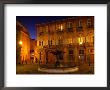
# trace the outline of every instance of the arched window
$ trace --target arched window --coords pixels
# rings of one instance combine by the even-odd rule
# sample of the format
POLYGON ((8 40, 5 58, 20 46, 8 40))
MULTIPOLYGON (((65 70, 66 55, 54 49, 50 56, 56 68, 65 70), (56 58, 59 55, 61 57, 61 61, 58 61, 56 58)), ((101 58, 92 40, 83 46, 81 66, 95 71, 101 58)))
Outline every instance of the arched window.
POLYGON ((90 28, 91 24, 91 19, 87 19, 87 27, 90 28))
POLYGON ((67 28, 72 28, 72 22, 68 22, 67 24, 67 28))
POLYGON ((78 25, 78 27, 82 27, 82 20, 80 18, 78 25))

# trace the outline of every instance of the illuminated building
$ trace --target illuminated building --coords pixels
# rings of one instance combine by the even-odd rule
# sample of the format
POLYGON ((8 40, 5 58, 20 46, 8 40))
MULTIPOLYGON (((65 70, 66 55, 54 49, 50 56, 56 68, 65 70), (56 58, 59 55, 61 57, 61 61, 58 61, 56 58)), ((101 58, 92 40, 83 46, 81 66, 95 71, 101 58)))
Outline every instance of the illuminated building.
POLYGON ((25 64, 30 63, 30 38, 29 34, 27 30, 22 24, 17 21, 16 24, 16 63, 18 64, 22 64, 27 63, 25 64))
POLYGON ((36 25, 37 35, 37 48, 38 50, 37 57, 42 64, 55 64, 56 60, 56 57, 53 53, 52 55, 52 51, 59 50, 64 52, 59 56, 60 62, 63 65, 75 65, 80 63, 87 62, 94 63, 94 16, 75 16, 75 17, 59 20, 46 23, 38 24, 36 25))

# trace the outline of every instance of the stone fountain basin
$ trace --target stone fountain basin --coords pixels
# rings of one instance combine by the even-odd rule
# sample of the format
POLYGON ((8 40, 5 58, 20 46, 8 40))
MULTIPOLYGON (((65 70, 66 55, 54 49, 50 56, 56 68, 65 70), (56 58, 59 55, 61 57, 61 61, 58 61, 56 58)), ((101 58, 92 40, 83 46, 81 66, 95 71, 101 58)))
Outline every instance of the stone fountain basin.
POLYGON ((48 73, 70 73, 78 71, 80 69, 77 67, 73 67, 69 68, 39 68, 38 71, 48 73))

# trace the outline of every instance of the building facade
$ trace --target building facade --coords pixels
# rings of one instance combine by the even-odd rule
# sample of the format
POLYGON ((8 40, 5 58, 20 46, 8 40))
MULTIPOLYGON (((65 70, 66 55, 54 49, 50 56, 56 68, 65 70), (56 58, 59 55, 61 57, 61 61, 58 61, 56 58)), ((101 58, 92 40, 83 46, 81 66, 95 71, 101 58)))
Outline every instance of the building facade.
POLYGON ((68 18, 51 22, 39 24, 36 25, 37 35, 37 54, 37 58, 39 59, 40 63, 45 64, 55 64, 56 60, 57 60, 57 56, 55 52, 57 51, 61 51, 63 53, 59 53, 60 55, 58 57, 59 60, 62 65, 76 65, 82 63, 88 62, 93 64, 94 62, 94 16, 77 16, 69 18, 68 18))
POLYGON ((16 24, 16 63, 19 64, 30 63, 30 36, 27 30, 21 23, 17 21, 16 24))

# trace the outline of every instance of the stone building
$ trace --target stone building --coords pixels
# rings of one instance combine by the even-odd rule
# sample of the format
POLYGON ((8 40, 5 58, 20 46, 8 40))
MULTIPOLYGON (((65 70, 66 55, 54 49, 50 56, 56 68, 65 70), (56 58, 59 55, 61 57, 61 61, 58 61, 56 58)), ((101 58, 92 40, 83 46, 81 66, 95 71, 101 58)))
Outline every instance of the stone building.
POLYGON ((92 63, 94 63, 94 16, 75 16, 73 17, 64 19, 50 22, 46 23, 38 24, 36 25, 37 35, 37 48, 38 50, 37 57, 43 65, 44 64, 55 64, 55 63, 57 60, 57 56, 55 52, 58 51, 63 53, 59 53, 60 55, 58 56, 59 62, 63 65, 74 65, 87 62, 92 63))
POLYGON ((19 64, 30 63, 30 36, 26 28, 26 27, 23 26, 20 22, 16 21, 16 63, 19 64))

